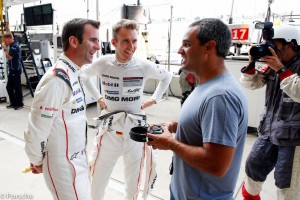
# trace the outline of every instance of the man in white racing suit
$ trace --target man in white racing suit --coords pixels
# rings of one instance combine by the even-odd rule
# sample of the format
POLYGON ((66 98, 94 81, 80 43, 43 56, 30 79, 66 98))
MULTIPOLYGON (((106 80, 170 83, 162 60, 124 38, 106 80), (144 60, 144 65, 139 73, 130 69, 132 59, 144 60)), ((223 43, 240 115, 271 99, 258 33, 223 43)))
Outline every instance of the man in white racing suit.
POLYGON ((79 70, 84 64, 91 63, 93 59, 93 55, 100 49, 99 40, 99 30, 100 22, 86 19, 76 18, 67 22, 64 26, 62 33, 63 48, 64 52, 53 66, 45 73, 37 86, 28 119, 29 121, 28 130, 26 130, 24 135, 25 141, 25 149, 31 164, 32 173, 43 173, 46 184, 54 199, 67 200, 91 200, 91 188, 88 176, 89 172, 86 153, 87 135, 85 96, 79 78, 79 70))
POLYGON ((113 35, 112 44, 115 48, 115 55, 106 55, 102 57, 83 69, 84 75, 82 79, 93 96, 104 110, 100 113, 110 116, 101 121, 98 134, 96 137, 96 148, 91 163, 94 167, 92 183, 92 196, 94 200, 103 199, 105 189, 108 183, 109 177, 116 162, 120 156, 123 156, 124 163, 125 185, 125 199, 137 199, 138 195, 145 154, 149 154, 150 158, 146 163, 146 168, 148 176, 145 185, 143 198, 146 199, 152 187, 156 177, 156 173, 154 168, 153 151, 143 142, 137 142, 130 139, 129 132, 132 127, 146 125, 146 117, 143 109, 156 103, 160 100, 167 89, 171 80, 172 76, 168 71, 160 68, 153 62, 132 58, 137 46, 138 28, 136 21, 122 19, 113 28, 113 35), (152 78, 160 80, 158 85, 152 97, 143 103, 142 100, 143 90, 146 80, 152 78), (98 75, 101 80, 101 94, 89 79, 83 78, 98 75))
POLYGON ((277 200, 292 200, 299 199, 300 193, 300 96, 300 32, 296 27, 289 25, 282 25, 274 28, 274 35, 271 40, 274 46, 268 48, 269 54, 263 55, 266 51, 256 54, 255 47, 251 47, 250 54, 249 65, 242 69, 242 74, 240 80, 241 84, 246 88, 251 89, 257 89, 266 86, 266 90, 265 107, 258 126, 258 136, 246 161, 246 177, 242 189, 242 193, 244 200, 260 200, 260 194, 263 184, 270 172, 274 169, 275 184, 277 187, 277 200), (255 61, 264 62, 267 66, 261 70, 255 69, 255 61))

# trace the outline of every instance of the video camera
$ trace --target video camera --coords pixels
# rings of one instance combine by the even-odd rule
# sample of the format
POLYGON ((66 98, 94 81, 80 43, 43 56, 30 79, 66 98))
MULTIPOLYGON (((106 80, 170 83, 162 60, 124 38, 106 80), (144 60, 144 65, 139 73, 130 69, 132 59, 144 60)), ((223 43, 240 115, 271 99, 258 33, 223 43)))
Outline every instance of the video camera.
POLYGON ((262 29, 262 34, 263 42, 258 45, 251 48, 250 51, 250 55, 251 55, 253 60, 255 61, 261 58, 262 57, 269 55, 273 55, 272 54, 268 48, 268 47, 272 47, 274 49, 275 47, 271 40, 274 36, 273 22, 259 22, 255 24, 255 29, 262 29))

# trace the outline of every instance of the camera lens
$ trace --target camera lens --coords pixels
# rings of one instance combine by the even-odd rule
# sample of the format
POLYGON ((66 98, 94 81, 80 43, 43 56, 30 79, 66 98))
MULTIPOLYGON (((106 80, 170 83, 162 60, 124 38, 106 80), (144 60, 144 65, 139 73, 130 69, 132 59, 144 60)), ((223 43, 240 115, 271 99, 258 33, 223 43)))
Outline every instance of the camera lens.
POLYGON ((143 134, 145 134, 147 133, 147 128, 143 126, 136 126, 138 127, 134 127, 130 130, 134 133, 143 134))
POLYGON ((270 55, 272 55, 268 48, 268 45, 259 45, 252 47, 250 50, 250 54, 253 58, 254 59, 258 59, 265 56, 270 55))
MULTIPOLYGON (((153 125, 148 132, 148 127, 143 126, 139 126, 131 128, 130 133, 129 131, 130 137, 131 139, 138 142, 147 142, 147 135, 148 133, 155 134, 162 134, 163 132, 164 131, 162 126, 158 125, 153 125)), ((150 137, 149 140, 150 141, 151 141, 150 137)))
POLYGON ((131 139, 138 142, 146 142, 147 140, 146 141, 147 135, 147 127, 142 126, 139 126, 131 128, 130 133, 129 131, 130 137, 131 139))

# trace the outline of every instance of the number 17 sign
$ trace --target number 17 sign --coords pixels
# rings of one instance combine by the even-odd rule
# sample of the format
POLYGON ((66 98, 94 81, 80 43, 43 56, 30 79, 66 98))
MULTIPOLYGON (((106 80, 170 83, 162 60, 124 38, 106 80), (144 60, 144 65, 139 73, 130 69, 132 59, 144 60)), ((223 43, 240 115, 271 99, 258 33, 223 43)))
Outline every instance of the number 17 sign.
POLYGON ((231 32, 232 40, 248 40, 249 32, 249 28, 232 28, 231 32))

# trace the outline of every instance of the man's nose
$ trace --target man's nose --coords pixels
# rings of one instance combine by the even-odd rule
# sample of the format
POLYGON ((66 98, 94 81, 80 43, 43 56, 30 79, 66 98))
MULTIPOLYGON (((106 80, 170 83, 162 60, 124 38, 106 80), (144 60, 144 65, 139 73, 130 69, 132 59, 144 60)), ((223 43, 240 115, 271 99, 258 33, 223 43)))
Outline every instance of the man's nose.
POLYGON ((180 47, 177 52, 178 54, 182 54, 183 52, 182 48, 180 47))
POLYGON ((96 51, 97 50, 100 50, 101 48, 101 43, 102 42, 98 41, 95 46, 96 51))
POLYGON ((134 48, 135 44, 134 46, 134 41, 133 43, 132 41, 128 43, 130 48, 134 48))

